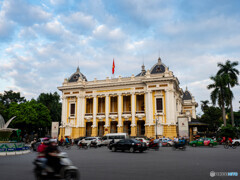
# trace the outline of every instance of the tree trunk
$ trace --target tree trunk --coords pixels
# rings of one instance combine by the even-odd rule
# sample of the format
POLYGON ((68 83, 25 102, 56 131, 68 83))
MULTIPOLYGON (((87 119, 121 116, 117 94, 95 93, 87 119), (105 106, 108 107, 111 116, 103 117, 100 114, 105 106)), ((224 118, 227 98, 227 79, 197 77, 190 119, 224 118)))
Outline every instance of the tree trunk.
POLYGON ((224 105, 222 105, 222 113, 224 124, 225 128, 226 126, 226 114, 224 105))
MULTIPOLYGON (((234 124, 234 117, 232 103, 232 98, 230 97, 231 98, 230 101, 231 114, 232 126, 232 127, 236 126, 234 124)), ((228 88, 230 92, 230 86, 228 82, 228 88)))
POLYGON ((231 113, 232 127, 236 126, 235 125, 234 120, 234 116, 232 104, 232 100, 231 103, 231 113))

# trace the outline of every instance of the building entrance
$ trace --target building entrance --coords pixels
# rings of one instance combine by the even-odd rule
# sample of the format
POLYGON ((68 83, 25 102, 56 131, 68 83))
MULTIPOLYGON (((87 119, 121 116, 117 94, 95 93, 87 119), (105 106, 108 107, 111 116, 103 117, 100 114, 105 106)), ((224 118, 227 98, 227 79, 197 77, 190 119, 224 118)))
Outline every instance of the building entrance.
POLYGON ((92 133, 92 122, 87 122, 86 125, 86 137, 90 137, 92 133))
POLYGON ((98 136, 101 137, 104 135, 104 128, 105 122, 98 122, 98 136))
POLYGON ((110 132, 111 133, 117 133, 117 123, 118 122, 114 121, 112 123, 111 121, 110 132))
POLYGON ((140 120, 138 121, 137 122, 137 136, 144 136, 145 134, 145 121, 141 120, 140 120))
POLYGON ((131 133, 131 125, 130 127, 131 123, 130 121, 124 121, 123 128, 123 132, 128 134, 130 137, 131 133))

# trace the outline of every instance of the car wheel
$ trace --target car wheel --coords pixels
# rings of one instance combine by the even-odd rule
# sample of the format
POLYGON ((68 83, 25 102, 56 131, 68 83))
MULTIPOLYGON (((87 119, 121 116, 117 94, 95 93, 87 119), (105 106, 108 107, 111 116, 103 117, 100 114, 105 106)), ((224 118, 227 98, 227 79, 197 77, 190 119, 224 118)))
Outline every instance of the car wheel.
POLYGON ((236 146, 239 146, 239 142, 235 142, 236 146))
POLYGON ((172 146, 168 143, 167 146, 168 147, 172 146))
POLYGON ((234 149, 236 149, 237 145, 236 147, 236 144, 233 144, 232 147, 234 149))
POLYGON ((213 147, 213 144, 209 144, 209 147, 213 147))
POLYGON ((112 147, 112 152, 116 152, 116 148, 114 147, 112 147))
POLYGON ((193 147, 196 147, 196 144, 192 144, 193 147))
POLYGON ((129 153, 133 153, 134 152, 134 148, 132 146, 129 151, 131 152, 129 153))

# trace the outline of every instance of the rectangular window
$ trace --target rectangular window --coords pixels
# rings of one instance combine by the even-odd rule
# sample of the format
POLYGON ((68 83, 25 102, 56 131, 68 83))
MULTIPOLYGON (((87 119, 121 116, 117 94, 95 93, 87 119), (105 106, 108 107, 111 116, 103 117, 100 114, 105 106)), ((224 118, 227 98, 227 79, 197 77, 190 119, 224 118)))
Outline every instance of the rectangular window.
POLYGON ((123 96, 123 113, 126 114, 131 114, 131 96, 123 96))
POLYGON ((118 100, 117 102, 118 99, 117 98, 119 97, 115 96, 110 98, 112 99, 110 100, 111 102, 110 111, 110 115, 112 113, 113 114, 118 112, 118 100))
POLYGON ((163 111, 163 99, 161 98, 156 98, 156 107, 157 113, 162 113, 163 111))
POLYGON ((86 99, 86 114, 89 115, 87 114, 91 115, 93 112, 93 98, 90 98, 86 99))
POLYGON ((98 100, 98 114, 105 114, 105 97, 99 97, 98 100))
POLYGON ((144 99, 144 95, 136 95, 137 107, 136 108, 137 112, 135 113, 144 113, 145 109, 144 99))
POLYGON ((70 104, 70 116, 75 116, 75 104, 70 104))

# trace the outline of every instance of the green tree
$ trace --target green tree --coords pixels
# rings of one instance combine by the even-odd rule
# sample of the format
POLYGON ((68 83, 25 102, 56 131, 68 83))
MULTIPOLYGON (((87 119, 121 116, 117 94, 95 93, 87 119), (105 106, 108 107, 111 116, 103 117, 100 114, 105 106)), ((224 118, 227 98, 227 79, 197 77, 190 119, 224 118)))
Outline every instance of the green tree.
POLYGON ((209 101, 207 100, 203 101, 201 101, 202 105, 201 103, 201 109, 204 113, 205 109, 207 109, 209 107, 209 105, 208 107, 209 101))
POLYGON ((20 92, 14 92, 11 90, 9 91, 4 91, 4 94, 0 94, 0 102, 4 104, 4 105, 8 107, 11 103, 15 102, 16 103, 21 103, 26 102, 26 101, 25 97, 21 97, 20 92))
POLYGON ((37 131, 40 129, 38 128, 50 127, 51 123, 51 120, 50 113, 46 106, 34 100, 33 100, 19 104, 15 103, 11 103, 8 110, 8 118, 15 116, 17 117, 14 120, 10 125, 14 128, 18 128, 24 130, 28 132, 37 131))
POLYGON ((222 117, 224 124, 225 127, 226 125, 226 114, 225 105, 227 105, 226 98, 226 97, 230 97, 228 89, 226 86, 226 82, 227 80, 226 76, 224 76, 216 75, 209 78, 214 82, 206 87, 209 89, 213 89, 210 96, 212 101, 213 105, 217 105, 216 104, 217 101, 219 106, 222 110, 222 117))
POLYGON ((60 97, 57 92, 52 93, 54 94, 50 93, 41 93, 37 99, 37 101, 43 104, 49 109, 50 113, 50 114, 52 121, 56 121, 60 122, 61 120, 61 108, 60 97))
MULTIPOLYGON (((238 85, 238 79, 239 71, 235 68, 238 64, 238 61, 232 62, 228 60, 224 63, 226 64, 218 63, 218 67, 220 67, 219 72, 218 70, 217 75, 223 75, 227 77, 227 85, 229 92, 231 91, 231 87, 235 87, 233 86, 238 85)), ((231 96, 229 96, 229 102, 231 110, 231 114, 232 126, 234 126, 234 116, 232 104, 233 95, 231 96)))
POLYGON ((222 118, 221 120, 222 113, 220 108, 212 106, 208 106, 209 101, 201 101, 202 103, 201 105, 203 113, 200 119, 200 121, 204 122, 205 123, 209 124, 208 129, 213 132, 216 132, 221 125, 222 123, 222 118))

